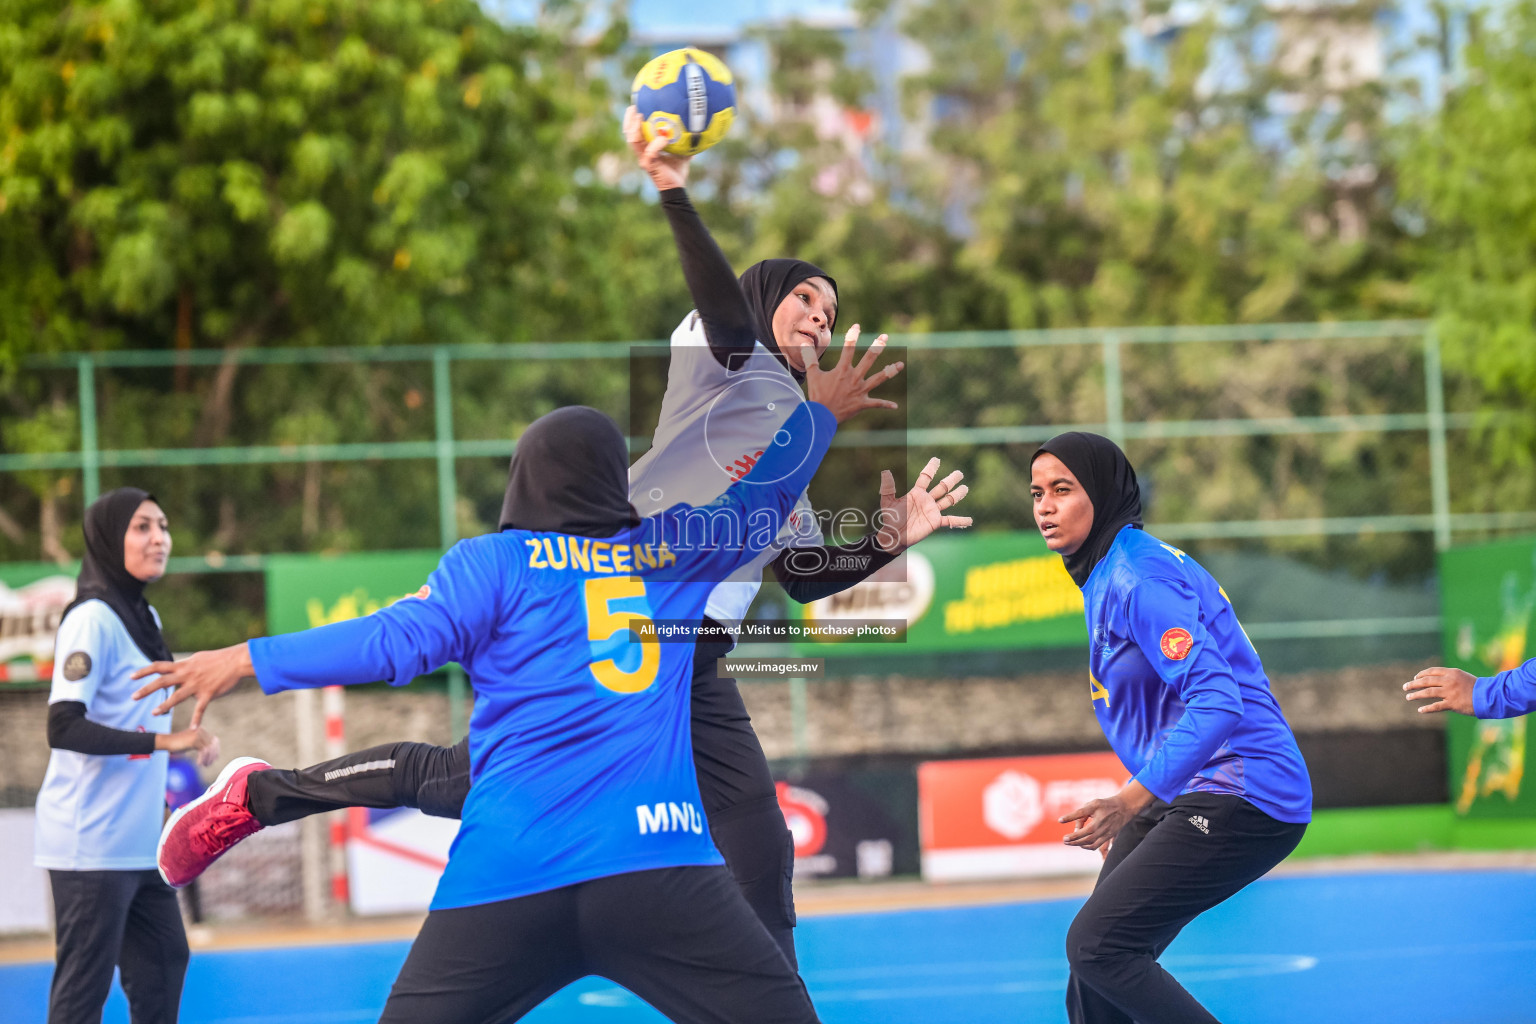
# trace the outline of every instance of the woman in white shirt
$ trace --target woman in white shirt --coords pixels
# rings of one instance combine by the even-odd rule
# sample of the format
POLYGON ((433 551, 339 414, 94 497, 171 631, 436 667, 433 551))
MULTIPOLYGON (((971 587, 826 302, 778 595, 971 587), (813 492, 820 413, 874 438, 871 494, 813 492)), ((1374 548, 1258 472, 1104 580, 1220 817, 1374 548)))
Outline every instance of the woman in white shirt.
POLYGON ((145 585, 163 576, 172 545, 166 518, 153 496, 135 487, 105 493, 85 511, 86 549, 75 596, 57 632, 48 724, 51 757, 37 803, 36 864, 49 871, 56 918, 56 967, 50 994, 49 1024, 98 1022, 117 967, 135 1024, 175 1024, 189 951, 176 896, 156 872, 156 849, 164 815, 168 751, 196 750, 201 764, 208 765, 218 756, 217 739, 201 728, 172 732, 169 717, 155 717, 148 703, 133 701, 132 671, 170 656, 156 612, 142 596, 145 585))

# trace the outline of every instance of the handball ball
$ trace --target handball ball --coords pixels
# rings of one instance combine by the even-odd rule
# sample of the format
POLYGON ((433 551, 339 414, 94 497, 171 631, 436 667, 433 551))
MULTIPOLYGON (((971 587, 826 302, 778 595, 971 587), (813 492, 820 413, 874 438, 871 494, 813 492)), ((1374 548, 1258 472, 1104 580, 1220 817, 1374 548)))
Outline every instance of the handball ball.
POLYGON ((732 74, 723 62, 710 53, 687 47, 656 56, 639 71, 632 86, 632 101, 641 118, 641 132, 647 143, 659 135, 674 139, 664 150, 676 156, 692 156, 714 145, 722 139, 734 121, 736 100, 732 74))

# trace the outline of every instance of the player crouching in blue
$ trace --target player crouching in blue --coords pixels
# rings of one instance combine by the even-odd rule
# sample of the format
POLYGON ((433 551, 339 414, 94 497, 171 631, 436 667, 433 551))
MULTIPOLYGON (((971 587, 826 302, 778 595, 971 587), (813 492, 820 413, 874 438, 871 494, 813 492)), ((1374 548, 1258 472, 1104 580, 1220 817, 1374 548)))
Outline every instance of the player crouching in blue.
POLYGON ((174 687, 158 711, 195 696, 195 716, 245 676, 254 675, 265 692, 379 680, 401 685, 452 660, 464 666, 476 691, 469 740, 473 784, 432 906, 383 1010, 381 1021, 486 1024, 517 1019, 570 982, 595 973, 627 987, 675 1021, 804 1024, 817 1019, 804 986, 734 883, 706 828, 690 746, 689 689, 693 637, 658 643, 648 624, 698 623, 713 587, 771 543, 822 459, 839 422, 863 401, 852 365, 821 372, 808 354, 808 392, 750 474, 703 510, 680 504, 642 520, 629 503, 626 441, 611 420, 592 409, 564 408, 535 421, 519 440, 508 493, 509 524, 501 532, 464 541, 449 550, 420 593, 361 618, 153 665, 138 674, 163 673, 139 695, 174 687))
POLYGON ((1156 961, 1187 923, 1266 873, 1298 845, 1311 814, 1311 783, 1295 740, 1270 689, 1260 661, 1218 583, 1188 555, 1143 531, 1137 477, 1123 452, 1110 439, 1073 431, 1047 441, 1031 460, 1031 489, 1035 519, 1048 547, 1059 554, 1083 594, 1090 641, 1090 692, 1094 710, 1114 751, 1133 777, 1118 794, 1089 803, 1059 820, 1077 823, 1066 844, 1107 852, 1095 888, 1068 931, 1068 1014, 1074 1024, 1193 1024, 1216 1020, 1156 961))

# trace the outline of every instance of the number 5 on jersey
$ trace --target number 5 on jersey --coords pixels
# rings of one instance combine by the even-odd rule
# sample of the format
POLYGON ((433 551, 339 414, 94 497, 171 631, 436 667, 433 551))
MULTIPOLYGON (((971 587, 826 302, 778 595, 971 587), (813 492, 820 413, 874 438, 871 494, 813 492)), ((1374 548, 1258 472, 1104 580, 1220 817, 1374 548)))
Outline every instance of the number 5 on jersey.
POLYGON ((658 672, 661 650, 653 630, 650 639, 641 639, 641 629, 652 622, 643 580, 635 577, 601 577, 588 580, 585 585, 588 636, 595 653, 621 652, 630 650, 637 639, 640 647, 640 665, 632 671, 623 671, 615 657, 596 659, 589 666, 599 685, 618 693, 630 694, 641 692, 652 685, 658 672), (612 602, 637 599, 642 611, 613 610, 612 602), (636 637, 614 643, 615 638, 632 630, 636 637))

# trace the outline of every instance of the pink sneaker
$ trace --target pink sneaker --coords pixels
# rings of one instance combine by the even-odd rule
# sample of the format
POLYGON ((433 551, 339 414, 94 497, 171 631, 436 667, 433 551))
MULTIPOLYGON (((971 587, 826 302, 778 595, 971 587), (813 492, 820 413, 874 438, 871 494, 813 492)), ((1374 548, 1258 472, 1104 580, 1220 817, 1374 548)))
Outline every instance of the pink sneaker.
POLYGON ((271 769, 270 763, 251 757, 243 757, 232 760, 203 794, 175 811, 164 827, 157 848, 157 863, 160 875, 172 887, 181 888, 196 879, 216 860, 240 841, 263 828, 247 807, 247 779, 251 773, 271 769))

